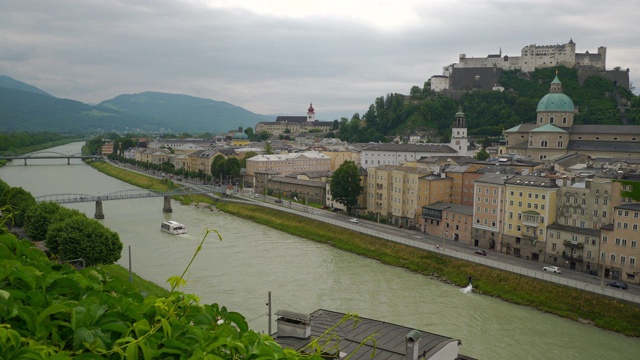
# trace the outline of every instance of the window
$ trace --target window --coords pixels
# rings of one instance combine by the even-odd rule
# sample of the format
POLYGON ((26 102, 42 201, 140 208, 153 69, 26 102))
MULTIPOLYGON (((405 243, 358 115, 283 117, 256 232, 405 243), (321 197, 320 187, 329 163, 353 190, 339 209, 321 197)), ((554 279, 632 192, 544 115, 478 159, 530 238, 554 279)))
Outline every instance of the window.
POLYGON ((516 231, 517 230, 519 233, 521 230, 521 225, 517 225, 516 231))
POLYGON ((621 240, 620 238, 616 238, 615 240, 615 244, 616 246, 620 246, 621 244, 621 240))
POLYGON ((594 210, 593 213, 593 215, 597 217, 598 215, 598 210, 594 210))
POLYGON ((623 265, 626 263, 626 257, 621 255, 620 258, 620 264, 623 265))
POLYGON ((602 236, 602 243, 607 243, 608 237, 606 236, 602 236))
POLYGON ((611 254, 610 257, 610 259, 612 263, 616 261, 616 254, 611 254))
POLYGON ((636 248, 637 246, 637 242, 636 240, 632 240, 631 242, 631 246, 632 248, 636 248))
POLYGON ((552 251, 556 251, 557 249, 557 244, 553 243, 552 246, 552 251))
POLYGON ((629 260, 629 265, 632 267, 634 267, 636 262, 636 259, 634 257, 630 257, 629 260))
POLYGON ((622 246, 626 247, 627 245, 627 239, 622 239, 622 246))

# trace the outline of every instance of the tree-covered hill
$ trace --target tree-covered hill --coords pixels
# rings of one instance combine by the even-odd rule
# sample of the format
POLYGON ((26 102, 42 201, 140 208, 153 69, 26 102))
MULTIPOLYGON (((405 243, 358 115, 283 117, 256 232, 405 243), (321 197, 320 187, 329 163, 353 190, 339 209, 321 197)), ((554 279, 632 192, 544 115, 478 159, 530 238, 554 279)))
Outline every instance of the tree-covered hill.
POLYGON ((57 98, 39 89, 6 76, 0 76, 0 132, 12 132, 21 131, 34 132, 85 133, 124 132, 165 132, 222 133, 240 127, 254 127, 258 122, 275 120, 273 116, 256 114, 237 106, 224 102, 181 95, 148 92, 130 95, 122 95, 94 106, 73 100, 57 98))
POLYGON ((470 135, 478 137, 499 136, 503 130, 521 123, 534 122, 536 118, 536 108, 540 99, 549 92, 550 84, 556 75, 556 69, 563 86, 563 92, 571 98, 578 109, 575 119, 576 124, 623 124, 623 116, 618 107, 618 96, 621 106, 625 108, 626 123, 640 125, 640 99, 628 90, 620 87, 616 89, 611 81, 598 77, 591 77, 585 80, 583 85, 578 84, 577 70, 563 67, 538 70, 534 73, 524 74, 517 71, 504 71, 500 82, 506 91, 478 91, 466 93, 458 100, 431 92, 427 82, 423 88, 414 85, 409 96, 396 93, 377 98, 359 122, 359 116, 349 121, 343 118, 340 128, 340 136, 342 140, 358 142, 378 141, 382 135, 405 135, 413 133, 436 133, 446 142, 456 112, 461 108, 465 114, 470 135))
POLYGON ((272 116, 260 115, 226 102, 183 95, 154 92, 142 92, 144 93, 121 95, 101 103, 96 108, 105 109, 113 109, 162 121, 170 125, 170 131, 180 131, 195 132, 205 130, 216 133, 240 127, 254 127, 259 122, 276 120, 272 116))

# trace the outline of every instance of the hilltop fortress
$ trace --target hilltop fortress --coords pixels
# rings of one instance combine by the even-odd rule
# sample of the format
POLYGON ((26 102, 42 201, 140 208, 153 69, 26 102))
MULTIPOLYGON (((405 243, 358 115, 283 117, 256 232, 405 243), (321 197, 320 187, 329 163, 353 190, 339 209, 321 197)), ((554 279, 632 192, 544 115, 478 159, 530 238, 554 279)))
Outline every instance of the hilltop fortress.
POLYGON ((589 76, 600 76, 615 82, 629 90, 630 86, 628 70, 606 70, 606 47, 600 46, 595 53, 586 52, 582 53, 576 53, 576 45, 572 39, 568 43, 555 45, 538 45, 532 44, 522 48, 520 56, 510 56, 502 54, 502 50, 497 54, 492 54, 482 58, 467 57, 466 54, 460 54, 458 63, 454 63, 444 67, 442 75, 435 75, 430 78, 431 90, 437 92, 443 92, 452 91, 455 97, 455 92, 475 90, 503 90, 499 82, 502 70, 519 70, 525 73, 532 72, 540 68, 563 66, 578 69, 578 79, 581 84, 589 76))

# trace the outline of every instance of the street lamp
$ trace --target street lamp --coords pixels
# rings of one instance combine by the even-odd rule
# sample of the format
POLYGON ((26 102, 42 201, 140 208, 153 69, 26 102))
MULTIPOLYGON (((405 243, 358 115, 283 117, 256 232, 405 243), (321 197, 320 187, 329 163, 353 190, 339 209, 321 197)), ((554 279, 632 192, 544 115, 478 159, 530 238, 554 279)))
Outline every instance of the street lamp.
POLYGON ((605 269, 606 259, 606 252, 603 252, 602 267, 601 282, 600 286, 602 287, 600 288, 604 288, 605 269))
POLYGON ((444 252, 445 245, 445 241, 448 234, 449 233, 445 231, 443 234, 443 245, 442 247, 444 252))

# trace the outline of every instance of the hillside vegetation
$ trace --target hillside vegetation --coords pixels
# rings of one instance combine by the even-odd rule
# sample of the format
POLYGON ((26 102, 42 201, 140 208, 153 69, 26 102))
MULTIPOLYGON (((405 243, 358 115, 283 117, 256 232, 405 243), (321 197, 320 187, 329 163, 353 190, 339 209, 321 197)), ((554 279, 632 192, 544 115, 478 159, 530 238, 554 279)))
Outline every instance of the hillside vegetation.
POLYGON ((251 127, 262 121, 274 121, 273 116, 259 115, 237 106, 224 102, 182 95, 148 92, 137 94, 121 95, 94 106, 74 100, 58 98, 32 86, 5 76, 0 76, 0 132, 12 132, 21 131, 96 134, 111 132, 147 132, 152 133, 175 132, 200 132, 221 133, 236 129, 240 126, 251 127))
MULTIPOLYGON (((427 82, 422 89, 415 85, 410 91, 410 95, 392 93, 377 98, 362 116, 362 122, 358 113, 350 120, 343 118, 340 127, 340 138, 345 141, 356 142, 378 141, 382 135, 405 135, 413 133, 433 133, 438 137, 432 140, 447 141, 455 114, 460 108, 465 113, 470 136, 481 138, 500 135, 502 131, 521 123, 534 122, 536 118, 536 108, 540 99, 549 92, 550 84, 556 75, 556 68, 538 69, 532 74, 523 74, 518 71, 504 71, 500 82, 506 91, 478 91, 466 93, 459 101, 431 92, 427 82)), ((578 109, 575 119, 576 124, 623 124, 623 117, 619 111, 614 86, 611 81, 598 77, 590 77, 582 85, 578 84, 577 70, 563 67, 558 67, 558 76, 563 86, 563 92, 571 98, 578 109)), ((618 86, 617 90, 622 106, 627 107, 625 113, 628 125, 640 125, 640 99, 627 90, 618 86)))

